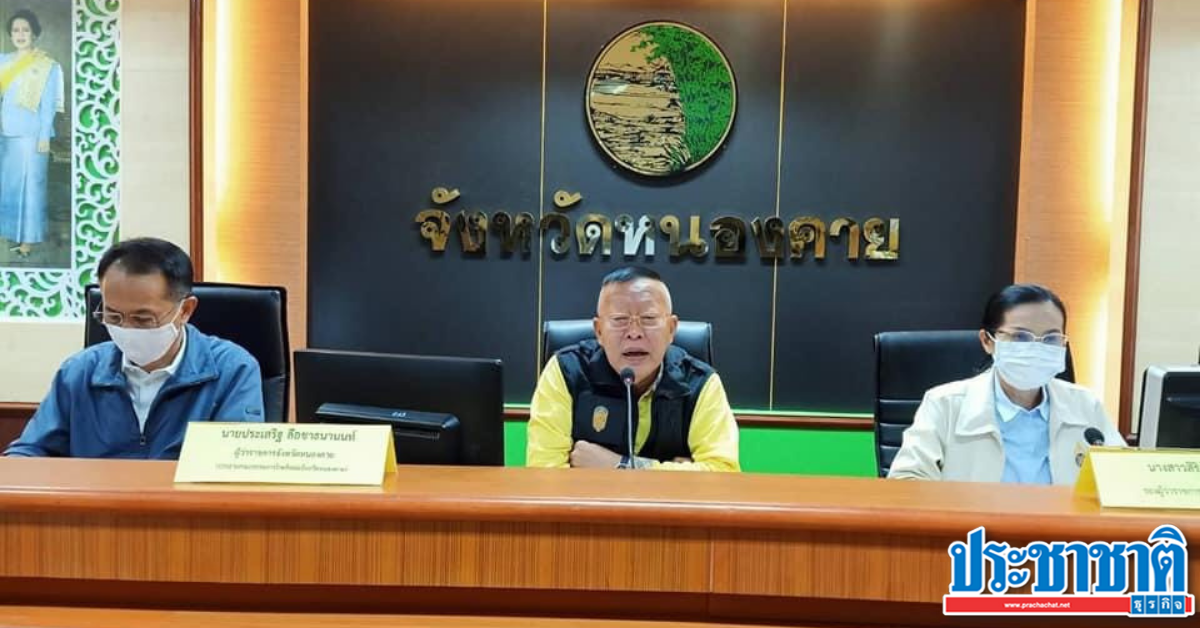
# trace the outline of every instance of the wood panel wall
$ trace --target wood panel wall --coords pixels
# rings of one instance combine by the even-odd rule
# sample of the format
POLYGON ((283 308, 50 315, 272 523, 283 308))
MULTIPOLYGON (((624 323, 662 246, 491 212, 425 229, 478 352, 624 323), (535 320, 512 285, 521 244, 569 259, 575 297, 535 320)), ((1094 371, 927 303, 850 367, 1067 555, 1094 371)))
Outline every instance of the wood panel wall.
POLYGON ((1059 293, 1068 308, 1068 328, 1078 381, 1101 394, 1114 421, 1118 410, 1120 338, 1124 292, 1124 242, 1128 193, 1133 61, 1136 44, 1137 0, 1029 0, 1026 52, 1026 82, 1015 269, 1016 281, 1043 283, 1059 293))
POLYGON ((292 348, 306 347, 307 171, 307 0, 203 0, 205 109, 204 114, 204 280, 279 285, 288 289, 289 327, 292 348))
MULTIPOLYGON (((1064 296, 1070 315, 1069 329, 1080 382, 1102 395, 1115 420, 1118 406, 1120 341, 1124 292, 1124 250, 1129 164, 1129 141, 1138 0, 1028 0, 1026 75, 1015 270, 1016 280, 1045 283, 1064 296)), ((234 66, 223 93, 235 130, 224 166, 230 177, 218 195, 212 167, 205 174, 206 273, 208 278, 281 284, 290 289, 292 347, 304 347, 305 311, 305 262, 307 254, 304 163, 307 35, 304 17, 308 2, 272 0, 250 3, 227 0, 205 0, 207 60, 211 62, 215 46, 213 9, 228 6, 234 66)), ((214 157, 217 140, 208 129, 218 103, 206 107, 206 163, 214 157)), ((215 77, 205 83, 215 89, 215 77)))

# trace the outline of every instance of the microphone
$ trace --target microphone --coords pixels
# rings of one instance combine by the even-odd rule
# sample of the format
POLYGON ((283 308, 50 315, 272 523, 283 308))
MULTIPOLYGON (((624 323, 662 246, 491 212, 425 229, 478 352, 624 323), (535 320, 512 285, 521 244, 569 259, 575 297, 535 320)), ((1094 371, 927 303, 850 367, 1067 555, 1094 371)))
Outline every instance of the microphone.
MULTIPOLYGON (((631 386, 634 382, 635 378, 635 374, 634 370, 630 367, 625 367, 619 374, 622 381, 626 386, 631 386)), ((1093 430, 1096 428, 1089 428, 1093 430)))
POLYGON ((1078 467, 1082 467, 1087 449, 1091 446, 1099 446, 1104 444, 1105 440, 1103 432, 1095 427, 1088 427, 1085 431, 1083 436, 1087 446, 1082 446, 1082 444, 1076 444, 1075 460, 1078 467))
POLYGON ((635 373, 632 368, 626 367, 620 371, 619 375, 626 389, 627 399, 627 437, 629 468, 636 468, 634 447, 633 420, 632 386, 635 380, 635 373))

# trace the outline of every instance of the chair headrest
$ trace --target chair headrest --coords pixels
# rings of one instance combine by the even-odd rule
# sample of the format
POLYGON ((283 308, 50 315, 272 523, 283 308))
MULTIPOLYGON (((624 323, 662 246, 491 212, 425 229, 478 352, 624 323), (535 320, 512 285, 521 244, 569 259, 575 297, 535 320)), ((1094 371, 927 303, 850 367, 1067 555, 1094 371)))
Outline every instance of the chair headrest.
MULTIPOLYGON (((194 285, 193 293, 200 302, 190 321, 200 331, 235 343, 246 349, 259 363, 264 378, 290 374, 289 350, 287 336, 286 291, 283 287, 257 286, 201 282, 194 285)), ((89 346, 110 340, 107 330, 103 325, 91 318, 90 314, 100 307, 101 295, 98 285, 88 285, 85 290, 86 307, 89 314, 86 321, 84 345, 89 346)))
MULTIPOLYGON (((543 364, 558 350, 581 341, 596 338, 592 319, 547 320, 543 325, 543 343, 542 360, 543 364)), ((712 325, 706 322, 690 321, 680 321, 673 343, 688 352, 692 356, 713 366, 712 333, 712 325)))
MULTIPOLYGON (((941 384, 973 376, 989 365, 988 357, 980 344, 977 330, 936 330, 932 331, 915 331, 881 332, 875 336, 877 397, 884 399, 911 399, 920 400, 928 389, 941 384)), ((1074 382, 1073 362, 1068 346, 1066 370, 1058 378, 1074 382)))

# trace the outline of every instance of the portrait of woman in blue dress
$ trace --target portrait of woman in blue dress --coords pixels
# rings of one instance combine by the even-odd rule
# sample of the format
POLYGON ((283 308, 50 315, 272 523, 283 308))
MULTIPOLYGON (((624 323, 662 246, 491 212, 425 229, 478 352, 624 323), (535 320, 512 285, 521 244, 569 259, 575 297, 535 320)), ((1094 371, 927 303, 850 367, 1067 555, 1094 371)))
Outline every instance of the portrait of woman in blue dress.
POLYGON ((34 246, 45 240, 47 228, 47 179, 50 154, 50 141, 54 136, 54 117, 64 111, 64 80, 62 66, 36 45, 43 28, 33 11, 19 9, 7 20, 7 29, 14 51, 0 54, 0 219, 0 237, 6 240, 9 251, 20 257, 28 257, 34 246))

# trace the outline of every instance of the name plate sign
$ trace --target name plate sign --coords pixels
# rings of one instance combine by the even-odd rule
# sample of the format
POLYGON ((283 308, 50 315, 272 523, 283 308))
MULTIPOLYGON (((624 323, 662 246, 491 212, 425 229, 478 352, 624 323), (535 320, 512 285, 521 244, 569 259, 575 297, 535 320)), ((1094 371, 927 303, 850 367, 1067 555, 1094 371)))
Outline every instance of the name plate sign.
POLYGON ((206 482, 269 484, 381 485, 386 474, 397 469, 391 428, 385 425, 266 424, 250 423, 191 422, 187 428, 175 476, 175 483, 206 482))
POLYGON ((1089 450, 1082 467, 1075 488, 1077 495, 1097 497, 1102 507, 1181 509, 1200 509, 1200 450, 1142 450, 1107 447, 1094 447, 1089 450))

